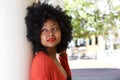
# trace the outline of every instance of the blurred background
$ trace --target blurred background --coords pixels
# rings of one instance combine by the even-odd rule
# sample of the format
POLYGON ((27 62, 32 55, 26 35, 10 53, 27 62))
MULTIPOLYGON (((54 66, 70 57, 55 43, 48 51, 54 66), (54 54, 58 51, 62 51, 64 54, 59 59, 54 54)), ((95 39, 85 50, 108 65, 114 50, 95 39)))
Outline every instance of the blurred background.
POLYGON ((120 76, 119 78, 120 72, 120 61, 119 63, 120 57, 120 0, 64 0, 64 9, 68 15, 72 16, 73 34, 73 39, 69 45, 68 50, 67 50, 69 54, 69 61, 70 65, 73 75, 73 80, 120 80, 120 76))
MULTIPOLYGON (((70 61, 75 60, 88 60, 88 61, 92 60, 101 61, 102 63, 106 62, 110 64, 115 67, 120 68, 119 60, 120 52, 119 53, 120 49, 120 0, 64 0, 64 9, 68 15, 72 16, 73 34, 73 39, 69 45, 68 50, 69 55, 69 59, 70 61)), ((110 67, 109 65, 108 67, 110 67)))

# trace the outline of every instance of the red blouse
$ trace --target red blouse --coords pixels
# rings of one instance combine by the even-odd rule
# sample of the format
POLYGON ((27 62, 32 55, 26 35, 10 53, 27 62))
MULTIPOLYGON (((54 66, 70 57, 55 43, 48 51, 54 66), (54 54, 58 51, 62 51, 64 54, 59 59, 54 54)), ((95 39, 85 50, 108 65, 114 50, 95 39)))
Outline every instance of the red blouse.
MULTIPOLYGON (((67 80, 67 79, 63 74, 58 68, 54 61, 45 53, 43 52, 38 52, 36 56, 34 57, 31 68, 31 80, 67 80)), ((68 63, 67 54, 63 55, 60 55, 59 58, 61 64, 69 76, 71 77, 71 73, 68 63)))

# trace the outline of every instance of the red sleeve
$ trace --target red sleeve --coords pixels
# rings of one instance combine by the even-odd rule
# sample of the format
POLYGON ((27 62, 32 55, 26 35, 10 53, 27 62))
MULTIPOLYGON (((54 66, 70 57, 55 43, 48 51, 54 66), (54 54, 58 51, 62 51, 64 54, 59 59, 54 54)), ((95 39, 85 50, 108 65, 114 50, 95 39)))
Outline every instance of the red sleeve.
POLYGON ((31 80, 51 80, 50 74, 51 76, 50 71, 49 67, 50 69, 49 64, 47 61, 46 57, 44 56, 38 55, 37 54, 33 60, 31 68, 31 80), (48 74, 48 72, 49 72, 49 73, 48 74))
POLYGON ((60 55, 59 57, 61 65, 63 66, 69 76, 71 77, 71 73, 70 68, 68 62, 67 54, 63 54, 65 55, 60 55))

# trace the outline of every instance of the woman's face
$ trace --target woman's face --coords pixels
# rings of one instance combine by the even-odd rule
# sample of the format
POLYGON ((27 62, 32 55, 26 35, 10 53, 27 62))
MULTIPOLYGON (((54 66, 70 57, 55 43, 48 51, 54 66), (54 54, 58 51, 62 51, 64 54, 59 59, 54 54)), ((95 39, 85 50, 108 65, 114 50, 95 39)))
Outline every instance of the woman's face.
POLYGON ((41 32, 40 38, 41 42, 42 45, 49 48, 50 47, 56 47, 61 41, 61 31, 59 26, 57 22, 51 19, 48 20, 44 23, 42 27, 41 32))

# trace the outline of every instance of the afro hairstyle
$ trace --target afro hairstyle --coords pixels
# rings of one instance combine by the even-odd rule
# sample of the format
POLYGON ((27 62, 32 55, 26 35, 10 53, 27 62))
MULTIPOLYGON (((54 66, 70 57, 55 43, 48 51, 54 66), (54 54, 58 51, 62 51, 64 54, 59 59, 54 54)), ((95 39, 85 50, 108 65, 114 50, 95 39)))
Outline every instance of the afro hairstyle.
POLYGON ((45 3, 40 4, 40 3, 38 4, 32 4, 31 6, 27 7, 27 14, 25 18, 25 22, 27 27, 27 38, 33 45, 33 49, 34 53, 39 51, 43 51, 46 52, 46 48, 41 44, 40 36, 41 32, 41 29, 44 23, 49 19, 51 19, 57 21, 60 27, 61 31, 61 41, 57 46, 57 53, 61 52, 61 51, 66 49, 67 48, 69 43, 72 39, 72 32, 71 17, 67 15, 65 11, 61 11, 63 10, 59 7, 60 6, 54 7, 52 5, 45 3))

